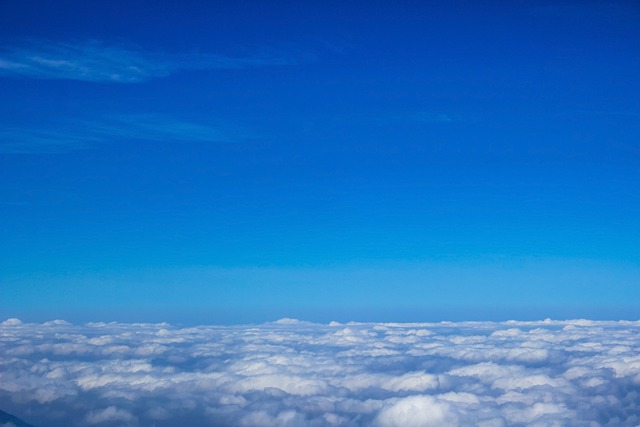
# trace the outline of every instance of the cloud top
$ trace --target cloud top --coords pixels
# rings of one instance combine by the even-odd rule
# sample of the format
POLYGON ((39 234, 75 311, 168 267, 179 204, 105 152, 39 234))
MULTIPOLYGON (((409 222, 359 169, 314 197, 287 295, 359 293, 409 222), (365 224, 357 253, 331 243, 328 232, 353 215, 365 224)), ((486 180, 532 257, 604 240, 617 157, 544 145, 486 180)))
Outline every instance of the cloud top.
POLYGON ((241 426, 410 426, 609 425, 636 426, 640 421, 640 322, 563 321, 396 324, 374 323, 316 324, 288 319, 262 325, 178 327, 166 324, 95 323, 77 326, 61 321, 32 324, 11 319, 0 324, 0 405, 15 414, 32 414, 30 421, 44 425, 91 426, 165 426, 198 425, 241 426))

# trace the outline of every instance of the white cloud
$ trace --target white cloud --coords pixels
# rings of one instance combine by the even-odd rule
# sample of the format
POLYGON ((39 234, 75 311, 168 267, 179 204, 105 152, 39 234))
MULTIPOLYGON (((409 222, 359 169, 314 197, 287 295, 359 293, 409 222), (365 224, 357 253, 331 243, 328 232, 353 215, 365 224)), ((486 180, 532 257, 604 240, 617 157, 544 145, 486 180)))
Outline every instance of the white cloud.
POLYGON ((431 396, 423 395, 417 395, 404 398, 392 403, 389 407, 385 407, 376 418, 376 426, 382 427, 453 427, 458 425, 458 419, 450 404, 446 402, 440 401, 431 396))
MULTIPOLYGON (((247 137, 247 133, 226 125, 196 122, 160 114, 132 114, 130 115, 108 115, 85 118, 63 119, 48 126, 40 124, 29 127, 0 127, 0 152, 15 152, 19 153, 79 149, 114 141, 194 142, 198 143, 238 141, 247 137)), ((62 320, 55 320, 47 324, 54 325, 62 320)))
POLYGON ((114 406, 110 406, 101 410, 91 412, 87 415, 86 420, 88 424, 95 424, 112 423, 114 422, 119 423, 123 423, 130 425, 135 421, 135 417, 128 412, 117 408, 114 406))
POLYGON ((206 326, 180 328, 165 324, 136 324, 102 323, 74 325, 61 321, 33 324, 11 319, 0 323, 0 406, 57 425, 61 419, 70 427, 96 425, 104 427, 158 425, 167 427, 189 425, 250 426, 419 426, 474 425, 493 427, 515 425, 566 426, 599 425, 637 426, 640 422, 640 322, 551 321, 533 322, 479 322, 407 324, 316 324, 289 319, 255 326, 206 326))
POLYGON ((246 56, 231 56, 207 53, 173 54, 158 52, 149 52, 134 48, 107 44, 97 41, 86 41, 78 43, 64 43, 41 40, 24 47, 8 48, 0 50, 0 74, 45 79, 64 79, 97 82, 124 83, 136 83, 159 77, 164 77, 181 70, 196 69, 233 69, 294 64, 304 58, 276 51, 246 56))

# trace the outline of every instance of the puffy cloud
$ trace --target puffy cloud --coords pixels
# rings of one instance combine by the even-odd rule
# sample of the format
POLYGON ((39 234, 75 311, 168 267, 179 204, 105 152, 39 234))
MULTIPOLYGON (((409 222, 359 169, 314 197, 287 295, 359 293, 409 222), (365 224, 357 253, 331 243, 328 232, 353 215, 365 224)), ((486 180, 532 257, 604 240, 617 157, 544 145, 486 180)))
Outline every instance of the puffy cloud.
POLYGON ((112 422, 120 423, 131 424, 135 422, 135 417, 128 412, 117 408, 114 406, 110 406, 101 410, 91 412, 87 415, 86 420, 88 424, 93 424, 114 423, 112 422))
POLYGON ((380 323, 316 324, 289 319, 261 325, 177 327, 167 324, 92 323, 78 326, 59 320, 36 325, 10 318, 0 324, 0 406, 16 414, 28 414, 35 424, 77 426, 149 426, 167 427, 189 425, 246 426, 380 426, 476 425, 490 427, 517 425, 602 425, 635 426, 640 423, 640 322, 554 321, 548 319, 540 322, 380 323))
POLYGON ((458 425, 458 419, 450 403, 440 401, 431 396, 416 395, 400 399, 382 410, 376 419, 376 425, 380 427, 445 427, 458 425))

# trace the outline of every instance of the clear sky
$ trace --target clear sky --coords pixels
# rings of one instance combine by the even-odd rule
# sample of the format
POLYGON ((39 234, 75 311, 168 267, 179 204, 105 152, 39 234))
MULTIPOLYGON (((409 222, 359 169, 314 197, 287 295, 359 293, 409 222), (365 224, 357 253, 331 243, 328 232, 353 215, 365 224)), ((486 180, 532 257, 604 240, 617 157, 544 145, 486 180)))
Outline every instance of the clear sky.
POLYGON ((16 316, 26 320, 137 320, 229 323, 262 321, 286 316, 314 320, 448 320, 566 317, 639 318, 640 310, 640 6, 635 1, 428 2, 260 1, 58 1, 5 0, 0 2, 0 317, 16 316))

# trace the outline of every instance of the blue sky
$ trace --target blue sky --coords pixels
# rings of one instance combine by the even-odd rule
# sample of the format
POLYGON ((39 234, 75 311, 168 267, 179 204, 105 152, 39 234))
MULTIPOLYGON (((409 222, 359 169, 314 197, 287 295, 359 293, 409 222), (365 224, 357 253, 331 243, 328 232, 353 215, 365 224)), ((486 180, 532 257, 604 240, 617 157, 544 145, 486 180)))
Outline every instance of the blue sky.
POLYGON ((286 316, 317 320, 457 320, 556 317, 637 318, 640 299, 640 97, 640 8, 633 2, 324 2, 79 2, 4 1, 0 5, 0 316, 28 319, 217 321, 227 323, 261 321, 286 316))

